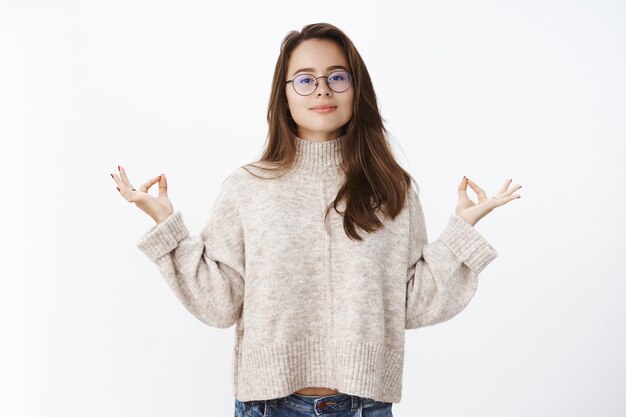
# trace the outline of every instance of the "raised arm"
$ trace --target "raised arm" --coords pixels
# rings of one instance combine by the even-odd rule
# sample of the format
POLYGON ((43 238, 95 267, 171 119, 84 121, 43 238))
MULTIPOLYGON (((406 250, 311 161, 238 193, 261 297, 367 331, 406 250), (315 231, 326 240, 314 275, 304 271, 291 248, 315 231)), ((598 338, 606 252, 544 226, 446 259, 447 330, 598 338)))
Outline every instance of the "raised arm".
POLYGON ((244 283, 244 267, 245 263, 243 231, 239 213, 233 178, 229 177, 222 183, 220 191, 211 211, 208 222, 199 235, 191 236, 184 222, 180 211, 176 211, 162 222, 154 226, 143 235, 137 245, 156 265, 160 273, 181 302, 194 316, 207 325, 219 328, 227 328, 234 324, 240 316, 243 305, 244 283))
POLYGON ((479 273, 493 260, 497 257, 497 252, 471 224, 462 217, 452 214, 445 229, 437 240, 428 243, 427 233, 423 210, 417 193, 411 185, 409 196, 410 237, 407 276, 405 329, 411 329, 436 324, 450 319, 464 309, 476 291, 479 273))

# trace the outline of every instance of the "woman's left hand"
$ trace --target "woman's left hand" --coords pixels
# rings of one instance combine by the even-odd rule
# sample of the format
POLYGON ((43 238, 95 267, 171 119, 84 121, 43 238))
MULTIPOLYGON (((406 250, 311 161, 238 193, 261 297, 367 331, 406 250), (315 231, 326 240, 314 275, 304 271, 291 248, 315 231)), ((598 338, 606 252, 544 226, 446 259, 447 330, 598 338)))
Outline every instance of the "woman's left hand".
POLYGON ((518 185, 509 188, 512 179, 507 179, 496 196, 489 198, 485 194, 484 190, 468 178, 464 177, 458 188, 459 197, 459 201, 456 209, 455 214, 465 219, 473 226, 482 218, 489 213, 495 208, 504 205, 510 201, 521 197, 517 194, 511 194, 523 186, 518 185), (477 193, 479 202, 476 204, 467 196, 467 184, 477 193))

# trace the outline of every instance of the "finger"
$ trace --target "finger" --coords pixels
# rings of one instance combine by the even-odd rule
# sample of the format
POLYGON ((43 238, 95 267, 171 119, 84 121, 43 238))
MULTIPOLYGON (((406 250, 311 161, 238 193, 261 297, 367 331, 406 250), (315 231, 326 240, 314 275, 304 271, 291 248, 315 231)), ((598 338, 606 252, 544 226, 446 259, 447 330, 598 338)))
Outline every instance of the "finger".
POLYGON ((499 198, 497 202, 497 206, 500 206, 509 202, 512 200, 515 200, 521 197, 517 194, 513 194, 513 195, 506 197, 499 198))
POLYGON ((149 188, 156 183, 159 182, 160 176, 158 176, 149 180, 144 183, 139 187, 140 191, 146 192, 147 193, 149 188))
POLYGON ((505 185, 501 188, 500 195, 505 194, 503 195, 507 197, 509 196, 514 192, 518 190, 522 187, 521 185, 517 184, 510 189, 508 189, 512 180, 513 179, 508 179, 510 180, 505 181, 505 185))
POLYGON ((132 192, 136 191, 136 189, 131 186, 130 186, 123 181, 118 175, 111 173, 111 177, 114 179, 118 186, 117 185, 117 190, 123 193, 127 191, 132 192))
POLYGON ((161 174, 159 184, 159 196, 167 197, 167 180, 164 174, 161 174))
POLYGON ((507 190, 509 188, 510 184, 512 181, 512 179, 506 179, 503 185, 500 189, 498 193, 498 195, 504 194, 507 190))
POLYGON ((132 190, 128 185, 124 184, 120 177, 111 173, 111 175, 118 185, 116 188, 120 193, 127 201, 132 202, 133 200, 133 196, 136 191, 133 187, 132 190))
POLYGON ((509 191, 509 195, 514 192, 518 190, 523 186, 519 184, 517 184, 509 191))
POLYGON ((476 193, 480 201, 487 198, 484 190, 471 180, 468 178, 467 180, 468 184, 476 193))
POLYGON ((118 186, 120 185, 124 185, 122 181, 121 180, 118 175, 111 173, 111 176, 118 186))
POLYGON ((126 174, 124 167, 122 167, 118 165, 118 171, 120 172, 120 176, 123 183, 127 185, 129 188, 133 189, 133 187, 130 182, 126 174))
POLYGON ((122 192, 124 190, 129 188, 121 179, 118 175, 112 173, 110 174, 114 181, 116 182, 118 191, 122 192))

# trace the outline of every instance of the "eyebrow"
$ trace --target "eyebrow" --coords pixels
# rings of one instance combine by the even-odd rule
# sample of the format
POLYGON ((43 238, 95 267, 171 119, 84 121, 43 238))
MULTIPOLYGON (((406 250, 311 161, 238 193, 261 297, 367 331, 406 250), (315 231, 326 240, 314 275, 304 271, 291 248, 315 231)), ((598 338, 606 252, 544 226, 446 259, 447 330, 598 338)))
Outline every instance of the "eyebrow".
MULTIPOLYGON (((348 71, 348 69, 341 65, 335 65, 327 67, 327 71, 330 70, 338 69, 342 69, 346 71, 348 71)), ((301 68, 293 73, 293 75, 294 75, 300 72, 313 72, 316 70, 313 68, 301 68)))

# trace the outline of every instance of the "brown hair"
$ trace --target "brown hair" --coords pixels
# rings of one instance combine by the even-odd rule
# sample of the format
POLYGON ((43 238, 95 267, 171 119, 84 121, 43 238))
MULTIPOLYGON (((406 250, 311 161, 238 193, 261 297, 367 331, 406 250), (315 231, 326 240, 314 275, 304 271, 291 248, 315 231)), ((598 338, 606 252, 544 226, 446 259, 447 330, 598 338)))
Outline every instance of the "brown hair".
POLYGON ((393 220, 402 209, 413 177, 396 162, 386 138, 388 134, 377 106, 377 100, 368 71, 358 51, 347 35, 334 25, 326 23, 317 23, 304 26, 300 32, 292 31, 283 39, 273 78, 267 116, 269 127, 267 144, 260 159, 254 163, 244 165, 258 167, 257 162, 264 163, 262 169, 273 171, 287 171, 293 164, 296 154, 296 144, 292 137, 297 131, 297 127, 288 110, 285 86, 289 59, 293 50, 302 42, 309 39, 322 39, 334 41, 342 48, 347 57, 351 71, 354 91, 353 116, 341 129, 341 134, 346 136, 342 145, 342 164, 346 179, 333 202, 325 209, 324 220, 332 206, 339 213, 336 206, 345 198, 344 230, 351 239, 363 240, 356 230, 356 226, 367 232, 374 232, 384 226, 374 212, 378 209, 393 220))

